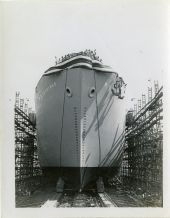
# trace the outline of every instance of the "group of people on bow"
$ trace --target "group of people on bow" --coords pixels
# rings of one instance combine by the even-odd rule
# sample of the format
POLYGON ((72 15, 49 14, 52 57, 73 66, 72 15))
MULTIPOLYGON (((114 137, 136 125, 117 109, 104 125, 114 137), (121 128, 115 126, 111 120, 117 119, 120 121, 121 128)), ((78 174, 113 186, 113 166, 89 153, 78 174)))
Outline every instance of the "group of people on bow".
POLYGON ((82 51, 78 53, 74 53, 68 54, 67 55, 60 57, 62 58, 57 59, 57 57, 55 57, 56 61, 55 60, 56 64, 56 65, 63 62, 68 60, 72 58, 80 55, 84 56, 88 56, 89 57, 93 60, 96 60, 101 62, 102 64, 102 59, 99 58, 99 55, 98 57, 96 53, 96 49, 94 50, 86 49, 85 51, 82 51))

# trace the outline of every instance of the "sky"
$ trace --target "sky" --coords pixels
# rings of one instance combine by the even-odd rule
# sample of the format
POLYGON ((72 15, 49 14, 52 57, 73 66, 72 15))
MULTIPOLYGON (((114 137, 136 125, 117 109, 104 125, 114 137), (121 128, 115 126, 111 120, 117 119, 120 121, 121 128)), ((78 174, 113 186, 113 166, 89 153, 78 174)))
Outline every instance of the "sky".
POLYGON ((29 104, 34 110, 34 94, 36 85, 44 71, 55 64, 55 56, 59 57, 72 52, 78 52, 87 49, 96 49, 98 54, 102 59, 104 64, 112 66, 115 72, 119 73, 127 84, 126 96, 127 108, 132 105, 141 97, 142 93, 147 94, 147 87, 152 85, 154 80, 158 80, 161 87, 168 69, 168 18, 167 1, 161 0, 113 0, 115 1, 101 0, 86 0, 82 1, 78 0, 66 0, 62 1, 26 1, 2 2, 2 42, 3 72, 2 77, 4 93, 4 97, 10 101, 14 101, 15 92, 20 91, 22 98, 29 98, 29 104), (136 98, 132 103, 131 98, 136 98))

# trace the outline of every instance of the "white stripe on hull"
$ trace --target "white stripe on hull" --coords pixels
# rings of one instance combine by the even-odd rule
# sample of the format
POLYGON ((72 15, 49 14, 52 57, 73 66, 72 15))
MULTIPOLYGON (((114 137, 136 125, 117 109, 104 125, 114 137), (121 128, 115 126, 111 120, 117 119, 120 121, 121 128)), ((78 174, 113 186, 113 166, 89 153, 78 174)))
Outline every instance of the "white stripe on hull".
POLYGON ((78 56, 70 58, 70 59, 57 64, 57 65, 50 68, 46 71, 45 71, 44 75, 48 75, 62 71, 66 69, 69 69, 77 67, 84 67, 89 69, 93 69, 99 71, 106 72, 115 73, 111 67, 104 65, 99 61, 97 60, 91 59, 90 57, 82 55, 78 55, 78 56))

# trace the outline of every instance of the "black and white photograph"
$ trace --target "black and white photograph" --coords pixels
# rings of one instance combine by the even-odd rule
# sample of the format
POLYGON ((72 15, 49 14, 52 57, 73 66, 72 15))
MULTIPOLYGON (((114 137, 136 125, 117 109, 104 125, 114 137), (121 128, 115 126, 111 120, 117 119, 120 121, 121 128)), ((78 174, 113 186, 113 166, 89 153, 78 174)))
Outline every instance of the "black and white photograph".
POLYGON ((57 1, 1 1, 1 31, 2 93, 2 174, 1 178, 2 186, 2 217, 97 217, 170 217, 170 212, 168 163, 169 165, 168 128, 167 122, 169 101, 168 103, 169 39, 170 1, 162 0, 65 0, 57 1))

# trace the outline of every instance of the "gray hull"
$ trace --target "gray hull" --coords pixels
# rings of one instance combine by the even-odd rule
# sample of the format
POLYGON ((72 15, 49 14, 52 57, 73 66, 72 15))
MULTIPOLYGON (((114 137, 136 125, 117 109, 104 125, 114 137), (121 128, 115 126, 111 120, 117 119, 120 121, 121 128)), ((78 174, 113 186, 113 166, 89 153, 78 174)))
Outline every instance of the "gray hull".
MULTIPOLYGON (((116 78, 117 74, 113 73, 106 73, 98 71, 81 68, 72 68, 74 69, 64 70, 55 74, 48 75, 41 78, 36 88, 36 97, 35 95, 36 109, 37 132, 38 140, 39 154, 41 166, 45 169, 60 168, 67 169, 81 169, 76 171, 80 179, 80 183, 86 184, 100 174, 100 169, 105 168, 116 169, 120 166, 124 140, 124 135, 125 113, 124 100, 113 94, 111 88, 116 82, 116 78), (98 172, 94 175, 97 170, 89 170, 98 168, 98 172)), ((67 171, 71 176, 71 172, 67 171)))

